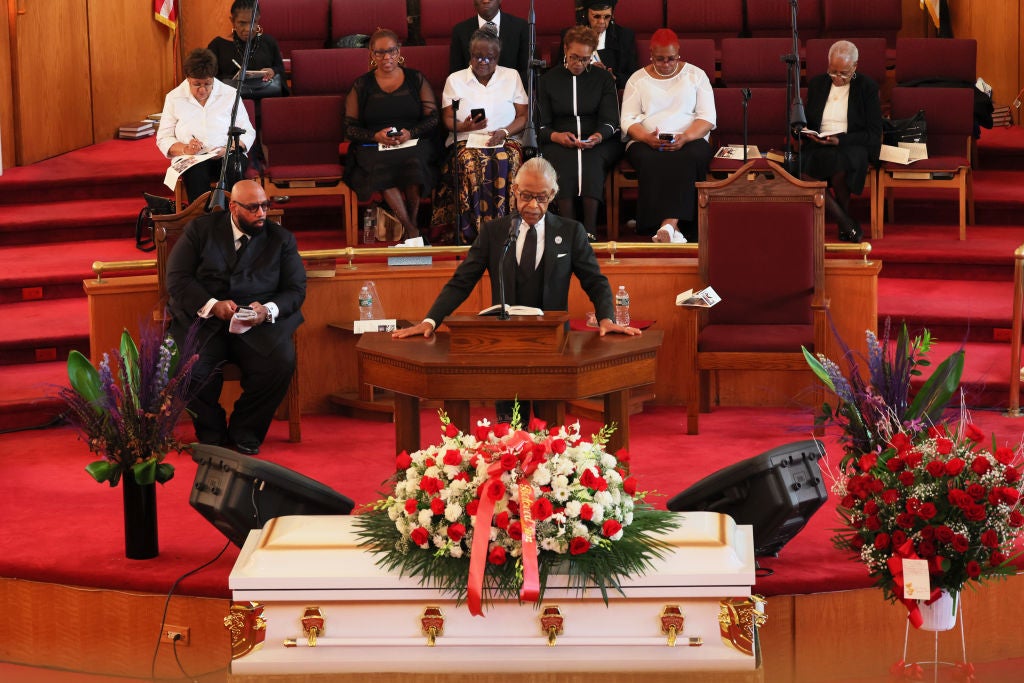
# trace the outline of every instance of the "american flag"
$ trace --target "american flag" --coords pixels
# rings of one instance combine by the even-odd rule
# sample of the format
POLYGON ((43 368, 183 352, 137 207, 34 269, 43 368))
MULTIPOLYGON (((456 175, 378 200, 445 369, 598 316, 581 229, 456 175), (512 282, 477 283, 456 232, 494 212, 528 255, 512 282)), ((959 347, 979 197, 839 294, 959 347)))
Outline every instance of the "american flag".
POLYGON ((177 0, 154 0, 154 9, 155 19, 171 28, 172 30, 176 28, 178 11, 177 0))

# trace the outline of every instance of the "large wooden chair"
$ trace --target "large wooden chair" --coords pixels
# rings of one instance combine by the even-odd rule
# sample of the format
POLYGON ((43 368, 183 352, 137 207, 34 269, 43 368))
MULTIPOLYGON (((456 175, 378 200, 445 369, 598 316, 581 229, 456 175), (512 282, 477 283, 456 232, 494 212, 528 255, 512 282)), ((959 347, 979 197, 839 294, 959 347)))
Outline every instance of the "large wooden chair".
MULTIPOLYGON (((203 215, 209 196, 208 192, 193 202, 184 210, 174 214, 154 216, 154 241, 156 245, 159 305, 153 316, 160 320, 167 320, 166 306, 168 299, 166 273, 168 259, 171 250, 189 222, 203 215)), ((289 441, 296 443, 301 442, 301 408, 298 378, 299 371, 297 364, 283 406, 278 411, 278 416, 281 420, 286 415, 289 425, 289 441)), ((221 367, 225 381, 241 381, 241 370, 236 364, 226 363, 221 367)), ((280 223, 284 213, 279 209, 272 209, 268 214, 268 218, 280 223)), ((293 336, 298 357, 298 335, 293 336)))
POLYGON ((684 341, 681 360, 690 368, 687 404, 688 434, 698 434, 699 412, 709 412, 711 376, 721 370, 779 370, 805 373, 817 406, 825 399, 823 391, 807 366, 800 347, 823 352, 827 339, 827 301, 824 284, 824 183, 797 180, 772 161, 768 163, 772 173, 751 173, 753 161, 723 181, 698 183, 698 269, 703 284, 713 286, 723 300, 711 309, 683 308, 684 341))

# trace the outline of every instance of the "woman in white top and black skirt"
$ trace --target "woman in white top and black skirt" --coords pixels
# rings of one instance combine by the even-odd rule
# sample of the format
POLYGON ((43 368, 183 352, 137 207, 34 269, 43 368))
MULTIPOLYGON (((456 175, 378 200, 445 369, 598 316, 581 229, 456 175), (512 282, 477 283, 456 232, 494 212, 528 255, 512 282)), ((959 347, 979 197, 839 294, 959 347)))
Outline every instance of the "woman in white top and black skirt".
POLYGON ((639 191, 637 206, 637 233, 652 235, 655 242, 684 242, 695 237, 697 203, 695 183, 704 180, 713 153, 707 138, 717 122, 714 97, 709 77, 700 69, 685 61, 679 53, 679 39, 671 29, 658 29, 651 38, 651 63, 634 73, 626 84, 622 102, 621 127, 627 142, 626 157, 637 171, 639 191))

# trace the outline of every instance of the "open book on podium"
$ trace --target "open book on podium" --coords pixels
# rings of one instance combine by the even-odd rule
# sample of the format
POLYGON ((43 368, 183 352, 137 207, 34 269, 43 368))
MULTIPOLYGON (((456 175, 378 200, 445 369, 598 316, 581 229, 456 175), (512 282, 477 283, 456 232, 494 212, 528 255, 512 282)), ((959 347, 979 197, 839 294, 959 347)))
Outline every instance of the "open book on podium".
POLYGON ((449 353, 453 355, 459 354, 506 353, 563 354, 566 345, 569 314, 565 311, 543 311, 531 309, 534 313, 526 315, 516 315, 514 306, 509 308, 511 317, 505 321, 488 314, 450 316, 444 320, 450 331, 449 353))

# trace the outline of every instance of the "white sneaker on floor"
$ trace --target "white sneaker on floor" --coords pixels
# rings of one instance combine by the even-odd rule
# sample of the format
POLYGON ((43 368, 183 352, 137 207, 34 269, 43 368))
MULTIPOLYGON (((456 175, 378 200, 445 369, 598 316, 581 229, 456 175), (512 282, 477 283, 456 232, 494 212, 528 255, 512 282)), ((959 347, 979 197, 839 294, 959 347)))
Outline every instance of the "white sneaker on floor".
POLYGON ((660 227, 656 234, 652 237, 652 241, 656 243, 687 243, 687 239, 671 225, 666 224, 660 227))

